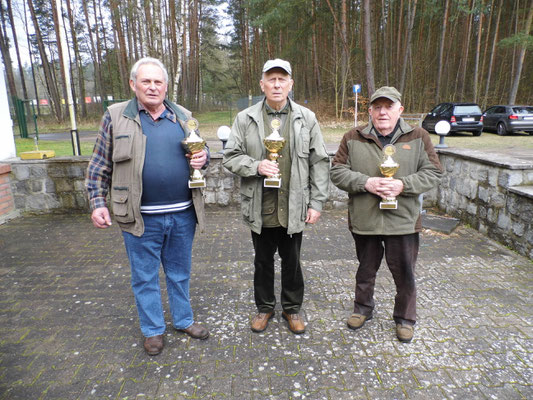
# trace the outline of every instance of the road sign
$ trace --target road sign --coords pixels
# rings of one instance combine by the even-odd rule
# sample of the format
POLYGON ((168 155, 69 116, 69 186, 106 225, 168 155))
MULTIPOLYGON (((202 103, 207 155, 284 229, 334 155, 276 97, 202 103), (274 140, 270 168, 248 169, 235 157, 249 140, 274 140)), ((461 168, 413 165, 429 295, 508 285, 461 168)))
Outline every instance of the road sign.
POLYGON ((354 85, 353 86, 353 93, 360 93, 361 91, 361 86, 360 84, 356 84, 354 85))

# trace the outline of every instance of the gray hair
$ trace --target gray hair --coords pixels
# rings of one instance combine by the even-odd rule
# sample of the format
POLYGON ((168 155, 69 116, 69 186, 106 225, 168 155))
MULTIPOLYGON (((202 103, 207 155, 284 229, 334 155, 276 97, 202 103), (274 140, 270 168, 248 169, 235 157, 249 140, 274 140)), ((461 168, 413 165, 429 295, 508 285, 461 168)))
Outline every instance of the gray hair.
POLYGON ((130 79, 134 82, 136 81, 138 69, 143 65, 148 64, 152 64, 157 66, 160 67, 163 72, 165 83, 169 84, 168 83, 168 73, 165 67, 160 60, 150 57, 145 57, 140 59, 133 65, 133 66, 130 73, 130 79))

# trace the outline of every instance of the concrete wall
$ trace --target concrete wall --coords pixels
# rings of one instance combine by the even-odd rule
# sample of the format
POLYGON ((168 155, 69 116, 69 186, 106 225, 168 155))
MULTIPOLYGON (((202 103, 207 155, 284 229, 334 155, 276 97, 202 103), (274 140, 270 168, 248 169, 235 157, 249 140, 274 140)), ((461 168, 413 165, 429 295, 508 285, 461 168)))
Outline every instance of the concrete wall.
MULTIPOLYGON (((424 203, 426 207, 436 205, 448 214, 458 218, 491 237, 533 259, 533 162, 525 162, 515 158, 487 154, 470 150, 439 149, 439 156, 446 172, 440 186, 424 195, 424 203)), ((84 187, 84 177, 89 157, 63 157, 45 160, 10 160, 11 170, 11 183, 16 209, 22 212, 40 213, 59 212, 89 212, 88 202, 84 187)), ((213 154, 207 173, 207 187, 205 191, 206 204, 221 206, 237 205, 239 201, 239 179, 222 167, 220 154, 213 154)), ((330 184, 329 198, 326 208, 346 207, 347 194, 330 184)))

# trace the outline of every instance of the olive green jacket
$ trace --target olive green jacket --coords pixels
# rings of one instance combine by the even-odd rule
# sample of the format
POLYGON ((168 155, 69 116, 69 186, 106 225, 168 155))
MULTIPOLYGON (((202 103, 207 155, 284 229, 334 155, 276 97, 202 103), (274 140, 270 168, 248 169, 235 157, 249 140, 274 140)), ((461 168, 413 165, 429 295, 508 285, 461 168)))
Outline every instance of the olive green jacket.
POLYGON ((349 229, 354 233, 364 235, 397 235, 414 233, 421 230, 420 205, 419 195, 435 187, 442 176, 442 168, 427 131, 419 127, 413 128, 401 118, 400 123, 390 143, 397 147, 393 158, 400 166, 393 177, 402 180, 404 187, 402 192, 397 198, 399 207, 395 210, 387 209, 383 210, 379 208, 380 197, 366 191, 364 187, 368 178, 382 176, 378 167, 383 162, 382 146, 372 127, 372 123, 364 127, 357 127, 346 133, 332 162, 331 182, 340 189, 348 192, 349 229))
MULTIPOLYGON (((136 236, 141 236, 144 231, 144 224, 140 210, 142 193, 142 175, 146 146, 146 138, 143 134, 139 115, 137 102, 136 98, 129 101, 116 104, 109 107, 112 123, 111 141, 113 166, 111 184, 111 197, 113 213, 121 229, 136 236)), ((202 189, 191 189, 193 202, 200 231, 204 229, 204 201, 202 189)), ((185 121, 191 117, 190 111, 165 99, 165 105, 171 108, 176 116, 187 137, 189 131, 185 121)))
MULTIPOLYGON (((290 147, 291 155, 291 169, 289 189, 289 212, 287 233, 291 234, 304 231, 308 207, 321 212, 328 195, 329 181, 329 159, 317 119, 312 111, 295 103, 289 99, 291 108, 290 122, 292 131, 290 147)), ((262 225, 262 191, 264 177, 258 174, 258 164, 268 156, 262 140, 272 132, 265 132, 262 112, 263 102, 259 102, 239 113, 234 121, 223 159, 223 164, 227 169, 241 177, 240 193, 242 214, 245 222, 253 232, 261 233, 262 225)))

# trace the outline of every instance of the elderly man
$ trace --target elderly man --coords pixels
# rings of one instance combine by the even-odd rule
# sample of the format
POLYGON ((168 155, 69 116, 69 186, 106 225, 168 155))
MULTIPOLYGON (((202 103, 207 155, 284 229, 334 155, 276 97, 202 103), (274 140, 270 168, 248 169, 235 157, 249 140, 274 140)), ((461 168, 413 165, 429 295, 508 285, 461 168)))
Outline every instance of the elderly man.
POLYGON ((314 113, 290 100, 288 96, 293 86, 290 62, 278 59, 265 62, 260 86, 265 95, 265 100, 240 112, 234 122, 224 155, 224 166, 241 177, 241 204, 244 221, 250 227, 255 254, 254 295, 258 313, 252 318, 251 331, 262 332, 267 328, 268 322, 274 315, 276 300, 274 289, 274 256, 277 250, 281 260, 281 302, 283 318, 288 321, 289 329, 295 334, 305 333, 305 324, 300 314, 304 293, 304 283, 300 260, 300 251, 302 240, 302 232, 306 223, 313 224, 317 222, 328 193, 329 159, 317 120, 314 113), (268 159, 263 140, 276 128, 286 141, 280 153, 279 164, 268 159), (264 178, 274 176, 281 173, 281 187, 264 187, 264 178), (278 124, 272 125, 274 118, 278 124))
POLYGON ((442 174, 441 166, 428 134, 424 129, 411 127, 400 117, 403 110, 400 93, 394 87, 381 87, 370 97, 370 121, 367 126, 355 128, 346 133, 334 158, 330 175, 333 184, 349 193, 349 227, 354 239, 359 266, 356 276, 354 311, 347 321, 348 327, 354 330, 361 328, 373 316, 374 304, 373 298, 376 275, 384 255, 397 287, 393 317, 396 323, 396 336, 402 342, 411 342, 416 320, 416 306, 415 265, 419 249, 419 233, 421 229, 420 204, 419 195, 436 186, 442 174), (381 176, 379 166, 384 161, 383 150, 386 145, 393 145, 389 154, 395 151, 393 158, 400 166, 392 179, 381 176), (380 208, 380 200, 397 197, 397 208, 380 208))
POLYGON ((194 338, 205 339, 209 336, 208 330, 194 321, 189 295, 189 285, 191 266, 192 245, 197 222, 202 228, 204 217, 204 204, 201 189, 189 189, 188 180, 191 168, 201 169, 208 160, 208 153, 204 150, 191 156, 185 153, 180 142, 189 134, 186 122, 192 116, 188 110, 165 99, 168 81, 167 71, 159 59, 143 58, 133 66, 130 76, 130 86, 136 96, 131 100, 113 105, 105 112, 87 172, 86 184, 89 195, 93 224, 98 228, 108 228, 111 224, 111 218, 106 203, 106 197, 110 189, 114 217, 121 229, 131 268, 131 283, 136 303, 142 333, 144 337, 144 348, 148 355, 158 355, 164 347, 165 324, 159 280, 159 270, 162 263, 166 278, 168 297, 173 326, 194 338))

